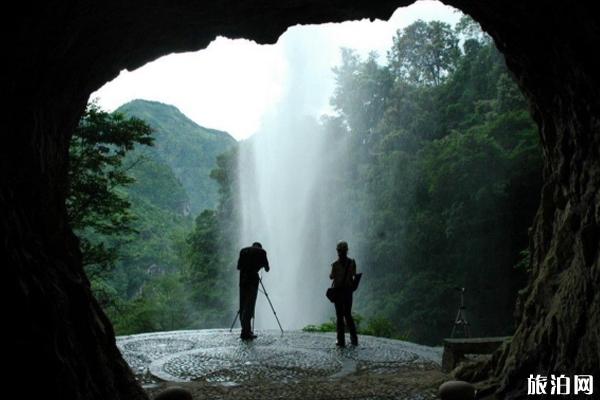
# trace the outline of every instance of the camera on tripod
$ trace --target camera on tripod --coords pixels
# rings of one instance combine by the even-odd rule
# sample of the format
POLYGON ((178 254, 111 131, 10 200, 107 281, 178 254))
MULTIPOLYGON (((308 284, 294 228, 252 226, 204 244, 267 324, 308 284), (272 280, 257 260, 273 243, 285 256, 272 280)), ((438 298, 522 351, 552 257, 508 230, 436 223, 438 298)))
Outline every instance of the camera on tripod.
MULTIPOLYGON (((270 306, 279 327, 282 335, 283 335, 284 332, 276 312, 264 285, 262 281, 262 276, 259 276, 259 282, 262 289, 258 289, 258 291, 264 294, 270 306)), ((238 310, 229 331, 232 332, 234 326, 237 320, 240 316, 240 310, 238 310)))
POLYGON ((451 336, 453 339, 457 330, 462 328, 463 333, 463 337, 471 337, 470 326, 466 318, 465 311, 464 299, 465 287, 455 287, 454 289, 460 292, 460 303, 458 311, 456 316, 451 334, 451 336))

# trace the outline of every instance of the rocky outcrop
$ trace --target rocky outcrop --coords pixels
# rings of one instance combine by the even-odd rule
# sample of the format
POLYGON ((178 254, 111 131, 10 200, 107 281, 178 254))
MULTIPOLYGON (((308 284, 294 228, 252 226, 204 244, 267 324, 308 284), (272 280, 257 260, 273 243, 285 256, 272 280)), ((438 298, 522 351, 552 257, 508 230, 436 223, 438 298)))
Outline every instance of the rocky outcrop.
POLYGON ((544 181, 539 208, 530 234, 531 276, 529 284, 520 294, 516 312, 517 329, 511 344, 491 367, 503 397, 519 397, 526 394, 526 379, 529 374, 600 374, 600 366, 600 189, 600 65, 591 55, 590 50, 600 45, 599 22, 589 18, 590 10, 582 5, 563 2, 536 3, 522 7, 508 7, 507 3, 498 4, 499 9, 478 10, 474 5, 465 5, 462 9, 472 13, 493 36, 499 48, 505 55, 507 64, 530 101, 532 114, 539 126, 544 158, 544 181))
MULTIPOLYGON (((5 269, 6 319, 9 325, 9 381, 23 389, 27 397, 54 397, 66 399, 146 398, 117 351, 111 326, 93 298, 82 268, 77 240, 66 223, 65 198, 68 141, 90 94, 124 68, 133 69, 166 53, 203 49, 216 35, 250 38, 262 43, 274 42, 287 27, 297 23, 315 23, 367 17, 387 18, 395 8, 411 1, 321 0, 289 0, 191 1, 141 0, 97 2, 82 0, 75 2, 13 3, 4 49, 9 58, 2 78, 4 144, 0 149, 0 199, 1 263, 5 269)), ((530 100, 533 115, 538 124, 545 157, 544 186, 541 202, 531 233, 532 279, 519 298, 517 331, 505 355, 491 365, 504 398, 521 396, 529 373, 592 373, 599 377, 600 297, 600 66, 593 53, 600 47, 600 25, 590 3, 576 2, 449 0, 450 4, 472 15, 492 35, 524 93, 530 100)))

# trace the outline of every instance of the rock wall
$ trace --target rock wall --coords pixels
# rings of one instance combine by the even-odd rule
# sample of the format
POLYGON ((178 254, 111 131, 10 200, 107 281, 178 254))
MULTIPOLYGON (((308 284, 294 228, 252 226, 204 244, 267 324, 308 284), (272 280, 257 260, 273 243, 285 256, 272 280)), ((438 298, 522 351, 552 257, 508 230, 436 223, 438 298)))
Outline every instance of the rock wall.
POLYGON ((541 195, 541 202, 530 233, 531 278, 526 288, 521 291, 516 309, 517 329, 511 345, 492 367, 494 377, 499 381, 501 396, 510 398, 526 396, 528 374, 565 374, 571 377, 576 374, 600 374, 600 202, 600 66, 590 51, 600 45, 599 22, 585 5, 562 2, 545 3, 535 2, 511 6, 504 2, 495 10, 486 5, 484 10, 478 5, 456 1, 456 5, 471 13, 494 38, 498 47, 505 55, 507 64, 530 101, 532 114, 539 126, 544 158, 544 184, 541 195))
MULTIPOLYGON (((66 223, 65 198, 68 141, 90 94, 125 68, 132 69, 169 52, 195 50, 205 47, 216 35, 250 38, 262 43, 274 42, 287 27, 297 23, 315 23, 369 17, 389 18, 394 9, 412 1, 318 0, 283 0, 195 1, 140 0, 98 2, 83 0, 67 2, 50 1, 34 7, 21 1, 11 12, 5 46, 7 72, 1 77, 5 144, 0 147, 0 200, 1 262, 8 274, 5 278, 10 370, 8 380, 25 392, 24 397, 54 396, 65 399, 146 398, 116 349, 111 325, 93 298, 81 265, 77 240, 66 223)), ((529 373, 592 373, 599 377, 600 297, 600 66, 593 56, 600 45, 600 25, 591 5, 580 2, 450 0, 446 2, 470 14, 492 35, 520 86, 530 100, 532 113, 540 128, 540 135, 545 157, 545 182, 541 202, 531 233, 532 279, 521 295, 517 309, 518 327, 511 346, 491 368, 504 398, 521 397, 529 373)))

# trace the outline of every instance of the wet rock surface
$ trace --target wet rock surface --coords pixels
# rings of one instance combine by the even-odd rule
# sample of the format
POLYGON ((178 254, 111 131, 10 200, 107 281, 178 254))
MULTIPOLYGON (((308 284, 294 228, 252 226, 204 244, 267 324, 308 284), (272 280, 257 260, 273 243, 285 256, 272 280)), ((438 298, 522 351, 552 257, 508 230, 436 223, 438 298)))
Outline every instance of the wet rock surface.
POLYGON ((249 342, 239 340, 239 332, 224 330, 197 330, 153 333, 118 337, 117 344, 138 379, 150 393, 158 392, 171 384, 184 385, 195 394, 194 398, 248 398, 281 397, 284 392, 286 398, 355 398, 366 399, 409 398, 420 399, 435 398, 436 387, 444 377, 440 370, 442 349, 418 345, 408 342, 365 336, 359 337, 359 347, 335 348, 335 335, 328 333, 287 332, 282 335, 279 331, 260 331, 256 340, 249 342), (412 383, 400 383, 407 379, 412 383))

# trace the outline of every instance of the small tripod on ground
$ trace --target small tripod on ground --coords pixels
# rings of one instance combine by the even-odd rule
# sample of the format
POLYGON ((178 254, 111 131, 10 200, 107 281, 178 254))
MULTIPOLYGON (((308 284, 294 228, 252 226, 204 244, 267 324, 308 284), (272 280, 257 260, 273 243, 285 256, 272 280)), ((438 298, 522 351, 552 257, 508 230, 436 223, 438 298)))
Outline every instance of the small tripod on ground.
POLYGON ((463 331, 464 337, 471 337, 469 323, 467 322, 466 317, 464 312, 465 308, 464 301, 464 297, 465 287, 458 288, 458 286, 455 290, 460 291, 460 304, 455 320, 453 328, 451 333, 451 337, 453 338, 458 326, 458 328, 462 327, 463 331))
MULTIPOLYGON (((265 287, 264 286, 262 281, 262 277, 259 277, 259 281, 261 288, 257 289, 264 294, 271 308, 282 334, 284 333, 276 312, 268 294, 265 287)), ((236 322, 240 315, 240 310, 238 310, 232 324, 230 328, 231 333, 236 322)), ((254 319, 253 321, 253 327, 254 325, 254 319)))

